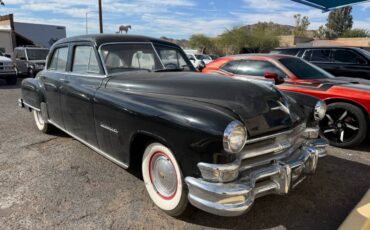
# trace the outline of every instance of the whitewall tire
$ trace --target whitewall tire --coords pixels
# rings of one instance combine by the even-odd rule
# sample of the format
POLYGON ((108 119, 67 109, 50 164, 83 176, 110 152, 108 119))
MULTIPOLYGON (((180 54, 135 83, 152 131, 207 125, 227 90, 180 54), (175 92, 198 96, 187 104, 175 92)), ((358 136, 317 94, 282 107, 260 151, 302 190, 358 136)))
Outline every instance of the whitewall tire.
POLYGON ((36 126, 38 129, 40 131, 44 133, 49 133, 51 129, 51 125, 49 124, 45 121, 44 120, 42 116, 40 111, 37 111, 33 110, 34 119, 35 119, 36 126))
POLYGON ((163 211, 172 216, 178 216, 184 213, 188 206, 187 193, 182 173, 176 159, 170 149, 159 143, 153 143, 148 145, 144 153, 142 161, 142 169, 143 179, 148 193, 153 202, 163 211))

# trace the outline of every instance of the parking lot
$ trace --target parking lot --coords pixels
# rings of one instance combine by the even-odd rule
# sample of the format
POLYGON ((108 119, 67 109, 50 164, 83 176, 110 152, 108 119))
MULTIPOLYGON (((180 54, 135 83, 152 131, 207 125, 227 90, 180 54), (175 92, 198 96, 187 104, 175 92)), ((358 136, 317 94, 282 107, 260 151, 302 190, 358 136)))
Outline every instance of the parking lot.
POLYGON ((20 95, 19 83, 15 86, 7 86, 0 81, 0 217, 1 229, 50 229, 54 228, 67 229, 140 229, 144 228, 161 229, 201 229, 205 228, 226 229, 264 229, 268 228, 285 229, 336 229, 370 186, 370 145, 369 141, 355 150, 329 148, 329 155, 320 161, 317 173, 313 178, 309 178, 287 196, 269 196, 258 199, 251 211, 237 218, 218 217, 198 210, 181 219, 175 219, 158 210, 151 201, 141 180, 134 175, 112 163, 77 141, 62 132, 56 132, 52 135, 44 135, 36 129, 32 114, 18 108, 16 102, 20 95))

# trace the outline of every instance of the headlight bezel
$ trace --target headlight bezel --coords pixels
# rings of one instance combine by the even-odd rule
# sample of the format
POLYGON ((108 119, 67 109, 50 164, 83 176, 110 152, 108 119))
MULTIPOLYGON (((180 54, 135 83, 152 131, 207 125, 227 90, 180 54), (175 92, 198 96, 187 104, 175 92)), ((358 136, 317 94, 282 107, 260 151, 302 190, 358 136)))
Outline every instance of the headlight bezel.
POLYGON ((326 103, 324 101, 320 100, 316 103, 314 110, 314 118, 316 121, 320 121, 320 120, 324 119, 325 115, 326 115, 327 107, 326 103))
POLYGON ((224 131, 223 138, 223 147, 226 152, 236 154, 234 153, 239 153, 244 147, 246 143, 248 136, 247 132, 247 128, 240 122, 236 120, 233 121, 229 123, 224 131), (237 131, 242 131, 243 133, 242 141, 239 143, 237 147, 233 146, 235 144, 231 143, 231 139, 235 133, 237 131))

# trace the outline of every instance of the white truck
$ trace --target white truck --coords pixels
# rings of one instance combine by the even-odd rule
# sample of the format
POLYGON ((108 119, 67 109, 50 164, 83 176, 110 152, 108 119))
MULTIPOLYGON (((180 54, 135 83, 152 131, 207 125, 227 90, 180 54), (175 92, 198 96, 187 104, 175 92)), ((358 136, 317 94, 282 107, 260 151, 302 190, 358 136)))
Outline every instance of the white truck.
POLYGON ((15 85, 17 82, 17 74, 15 70, 13 62, 10 58, 6 57, 4 53, 0 52, 0 79, 4 79, 8 85, 15 85))

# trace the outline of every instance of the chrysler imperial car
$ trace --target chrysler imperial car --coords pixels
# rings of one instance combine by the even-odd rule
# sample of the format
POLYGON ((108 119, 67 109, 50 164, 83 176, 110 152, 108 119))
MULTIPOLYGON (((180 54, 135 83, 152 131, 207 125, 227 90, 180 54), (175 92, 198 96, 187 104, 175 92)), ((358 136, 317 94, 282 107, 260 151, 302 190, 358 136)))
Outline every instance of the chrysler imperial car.
POLYGON ((22 83, 22 98, 18 100, 19 106, 32 110, 37 128, 46 134, 57 127, 123 168, 137 168, 141 170, 146 189, 153 202, 162 210, 171 216, 180 216, 192 205, 207 212, 223 216, 239 216, 250 208, 257 197, 272 194, 286 194, 307 176, 315 172, 319 157, 325 156, 327 142, 319 137, 318 121, 325 116, 326 106, 323 102, 305 95, 283 94, 272 85, 255 82, 245 82, 214 75, 207 76, 197 73, 180 46, 161 40, 139 36, 117 35, 88 35, 63 39, 54 44, 47 58, 46 68, 34 78, 25 79, 22 83))

